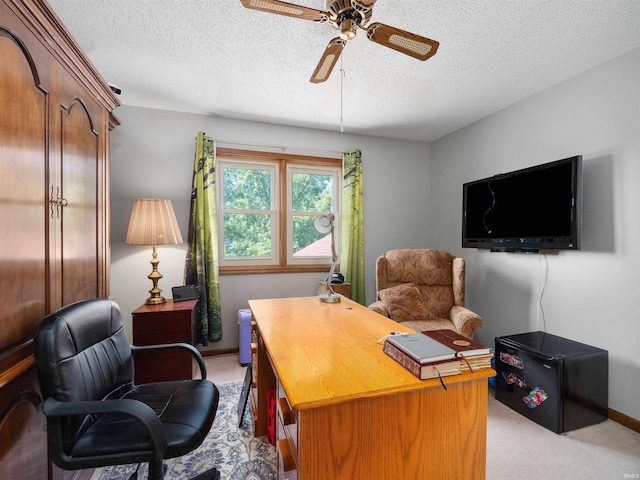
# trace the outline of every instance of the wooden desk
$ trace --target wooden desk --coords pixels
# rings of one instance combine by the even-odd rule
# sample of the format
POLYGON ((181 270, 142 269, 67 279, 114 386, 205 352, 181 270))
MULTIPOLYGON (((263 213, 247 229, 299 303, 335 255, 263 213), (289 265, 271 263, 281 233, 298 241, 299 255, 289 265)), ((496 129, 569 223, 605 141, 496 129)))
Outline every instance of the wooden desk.
POLYGON ((486 462, 487 378, 495 373, 491 368, 444 378, 448 390, 443 389, 439 380, 419 380, 383 352, 377 340, 392 331, 412 331, 348 299, 334 304, 319 302, 317 297, 294 298, 248 301, 254 318, 253 367, 255 374, 251 396, 256 436, 266 435, 268 416, 267 391, 276 388, 276 442, 278 457, 278 479, 301 480, 331 479, 358 480, 385 478, 400 480, 433 479, 484 479, 486 462))

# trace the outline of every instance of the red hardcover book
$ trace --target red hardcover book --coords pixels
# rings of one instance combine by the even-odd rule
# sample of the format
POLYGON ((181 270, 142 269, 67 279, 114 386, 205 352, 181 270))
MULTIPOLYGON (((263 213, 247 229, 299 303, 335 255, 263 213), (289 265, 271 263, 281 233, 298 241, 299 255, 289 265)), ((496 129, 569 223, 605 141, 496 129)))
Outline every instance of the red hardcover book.
POLYGON ((455 350, 458 357, 463 356, 467 358, 473 356, 490 354, 491 350, 489 347, 469 339, 453 331, 444 329, 442 330, 423 331, 422 333, 427 336, 450 348, 455 350))
POLYGON ((461 360, 457 359, 451 360, 446 360, 429 363, 419 363, 393 344, 385 340, 382 351, 392 358, 417 377, 423 380, 428 379, 459 374, 461 371, 461 360))

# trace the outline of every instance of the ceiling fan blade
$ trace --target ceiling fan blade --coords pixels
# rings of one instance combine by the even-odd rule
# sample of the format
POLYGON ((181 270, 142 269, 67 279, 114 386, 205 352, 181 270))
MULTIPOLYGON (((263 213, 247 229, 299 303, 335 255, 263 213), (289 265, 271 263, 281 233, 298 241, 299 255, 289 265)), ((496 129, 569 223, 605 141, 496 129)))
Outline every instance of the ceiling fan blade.
POLYGON ((339 58, 346 43, 347 42, 339 37, 336 37, 330 41, 310 79, 310 82, 315 83, 322 83, 328 79, 336 63, 339 58))
POLYGON ((433 56, 437 51, 439 44, 437 41, 393 27, 379 23, 373 23, 367 29, 367 37, 372 41, 423 61, 433 56))
POLYGON ((319 10, 303 6, 301 6, 278 0, 240 0, 244 7, 261 11, 314 21, 325 21, 327 18, 326 12, 319 10))

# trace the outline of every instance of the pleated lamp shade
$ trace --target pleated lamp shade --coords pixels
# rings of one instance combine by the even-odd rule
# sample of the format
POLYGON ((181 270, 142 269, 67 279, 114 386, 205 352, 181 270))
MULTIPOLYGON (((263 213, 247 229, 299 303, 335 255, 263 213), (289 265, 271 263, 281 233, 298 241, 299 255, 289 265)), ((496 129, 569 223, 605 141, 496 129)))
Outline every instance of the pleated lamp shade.
POLYGON ((159 261, 157 257, 156 245, 179 244, 183 241, 170 199, 135 199, 125 242, 126 244, 141 245, 152 245, 153 249, 151 262, 152 272, 146 277, 153 281, 153 286, 145 303, 149 305, 155 305, 165 303, 165 299, 161 294, 162 290, 158 286, 158 282, 162 277, 157 268, 159 261))
POLYGON ((156 245, 179 244, 183 242, 181 234, 170 199, 135 199, 127 233, 125 243, 136 245, 156 245))

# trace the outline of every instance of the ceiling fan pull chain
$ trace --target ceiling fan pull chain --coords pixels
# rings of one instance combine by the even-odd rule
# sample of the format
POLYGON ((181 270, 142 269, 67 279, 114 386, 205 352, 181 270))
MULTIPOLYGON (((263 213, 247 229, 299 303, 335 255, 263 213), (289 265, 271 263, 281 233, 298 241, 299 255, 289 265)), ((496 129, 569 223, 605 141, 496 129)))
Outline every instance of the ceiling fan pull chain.
POLYGON ((342 62, 343 62, 341 55, 340 60, 341 64, 340 69, 341 74, 340 83, 340 129, 341 133, 344 133, 343 118, 343 81, 345 74, 345 73, 342 62))

